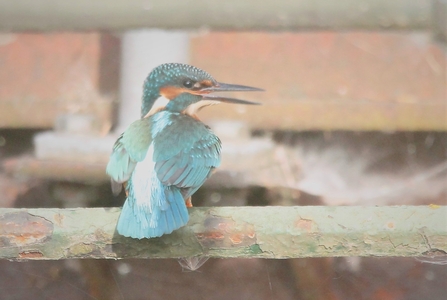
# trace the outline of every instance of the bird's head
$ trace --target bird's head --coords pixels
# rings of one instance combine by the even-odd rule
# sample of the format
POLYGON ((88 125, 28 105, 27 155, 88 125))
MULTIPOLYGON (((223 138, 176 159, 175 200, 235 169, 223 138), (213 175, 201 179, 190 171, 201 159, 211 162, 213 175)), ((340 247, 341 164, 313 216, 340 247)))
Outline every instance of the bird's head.
POLYGON ((162 107, 169 110, 178 112, 196 110, 201 107, 221 102, 243 104, 255 105, 259 103, 216 95, 210 95, 215 92, 240 91, 262 91, 262 89, 240 85, 226 84, 218 82, 208 73, 198 68, 189 65, 176 63, 163 64, 154 69, 145 80, 143 94, 143 100, 141 112, 142 117, 150 115, 162 107), (158 105, 155 103, 160 101, 165 103, 158 105))

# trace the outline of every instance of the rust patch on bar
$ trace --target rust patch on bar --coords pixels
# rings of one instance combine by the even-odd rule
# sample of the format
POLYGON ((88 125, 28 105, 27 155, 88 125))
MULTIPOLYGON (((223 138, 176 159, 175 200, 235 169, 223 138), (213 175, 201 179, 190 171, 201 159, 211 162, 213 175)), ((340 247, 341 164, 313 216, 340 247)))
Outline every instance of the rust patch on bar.
POLYGON ((386 223, 386 228, 391 230, 396 228, 394 227, 396 226, 393 220, 391 220, 386 223))
POLYGON ((8 213, 0 216, 0 247, 24 246, 43 242, 52 237, 53 231, 53 224, 43 217, 35 216, 24 211, 20 212, 8 213))
POLYGON ((196 233, 196 237, 201 245, 206 248, 220 248, 243 247, 250 246, 256 244, 256 234, 252 224, 237 222, 230 218, 226 218, 209 215, 205 220, 203 226, 203 231, 196 233))
POLYGON ((303 230, 308 233, 318 231, 318 228, 316 224, 313 220, 300 218, 295 222, 295 226, 300 229, 303 230))
POLYGON ((22 259, 35 259, 42 258, 44 255, 40 251, 36 250, 31 250, 27 251, 24 251, 19 253, 19 258, 22 259))
POLYGON ((243 234, 239 233, 234 233, 236 234, 231 235, 229 238, 231 242, 235 245, 241 244, 242 243, 245 236, 243 234))

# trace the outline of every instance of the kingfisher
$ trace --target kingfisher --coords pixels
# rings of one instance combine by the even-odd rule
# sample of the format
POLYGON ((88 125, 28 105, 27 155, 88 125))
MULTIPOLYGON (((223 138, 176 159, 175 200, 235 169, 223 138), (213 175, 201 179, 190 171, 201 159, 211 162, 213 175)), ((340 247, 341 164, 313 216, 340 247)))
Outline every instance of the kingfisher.
POLYGON ((111 177, 113 194, 118 194, 124 186, 127 197, 124 203, 117 225, 117 232, 124 236, 138 239, 160 237, 186 225, 189 219, 187 207, 192 207, 191 197, 203 184, 220 164, 221 158, 221 141, 210 128, 199 120, 196 113, 203 107, 223 102, 240 104, 255 105, 260 103, 210 94, 215 92, 238 91, 262 91, 262 89, 246 86, 218 82, 208 73, 191 65, 176 63, 167 63, 159 66, 152 70, 144 82, 140 119, 132 123, 119 137, 115 143, 105 172, 111 177))

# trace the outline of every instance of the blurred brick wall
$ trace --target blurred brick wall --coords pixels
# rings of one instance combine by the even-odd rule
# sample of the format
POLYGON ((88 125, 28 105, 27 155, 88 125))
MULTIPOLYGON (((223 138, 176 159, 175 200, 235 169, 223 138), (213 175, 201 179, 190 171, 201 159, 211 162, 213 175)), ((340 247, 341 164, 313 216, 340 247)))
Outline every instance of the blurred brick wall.
POLYGON ((119 74, 119 62, 120 48, 119 39, 112 35, 99 33, 22 33, 18 34, 10 33, 0 34, 0 127, 52 127, 57 116, 62 113, 84 113, 93 114, 98 120, 100 127, 110 127, 113 110, 113 103, 117 98, 119 74))
MULTIPOLYGON (((446 51, 434 42, 430 32, 316 32, 282 32, 216 32, 191 35, 191 63, 206 70, 221 81, 257 86, 266 89, 264 93, 235 93, 234 96, 262 102, 264 106, 252 107, 222 105, 205 109, 200 116, 208 123, 218 119, 246 121, 250 127, 267 129, 324 130, 342 129, 349 130, 447 130, 446 51)), ((88 113, 97 117, 102 131, 106 132, 113 121, 114 102, 117 98, 119 82, 119 39, 112 35, 101 33, 68 33, 26 34, 0 34, 0 127, 52 127, 57 116, 64 113, 88 113)))
POLYGON ((192 37, 191 63, 205 69, 223 82, 244 84, 265 88, 265 93, 238 93, 237 96, 245 99, 262 101, 265 105, 258 107, 247 107, 224 105, 207 109, 201 114, 207 122, 220 118, 246 120, 251 126, 261 128, 305 129, 414 130, 447 129, 446 52, 432 40, 431 32, 322 32, 273 33, 254 32, 226 33, 218 32, 192 37))

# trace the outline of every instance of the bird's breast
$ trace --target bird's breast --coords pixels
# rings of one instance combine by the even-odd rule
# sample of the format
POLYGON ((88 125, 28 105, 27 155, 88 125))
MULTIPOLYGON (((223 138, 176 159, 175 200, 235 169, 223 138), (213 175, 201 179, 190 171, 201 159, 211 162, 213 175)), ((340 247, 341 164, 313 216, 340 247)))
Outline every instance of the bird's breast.
POLYGON ((213 105, 219 104, 219 102, 218 101, 206 100, 201 100, 201 101, 194 103, 188 106, 182 113, 192 117, 193 118, 197 120, 199 120, 197 114, 202 108, 213 105))

